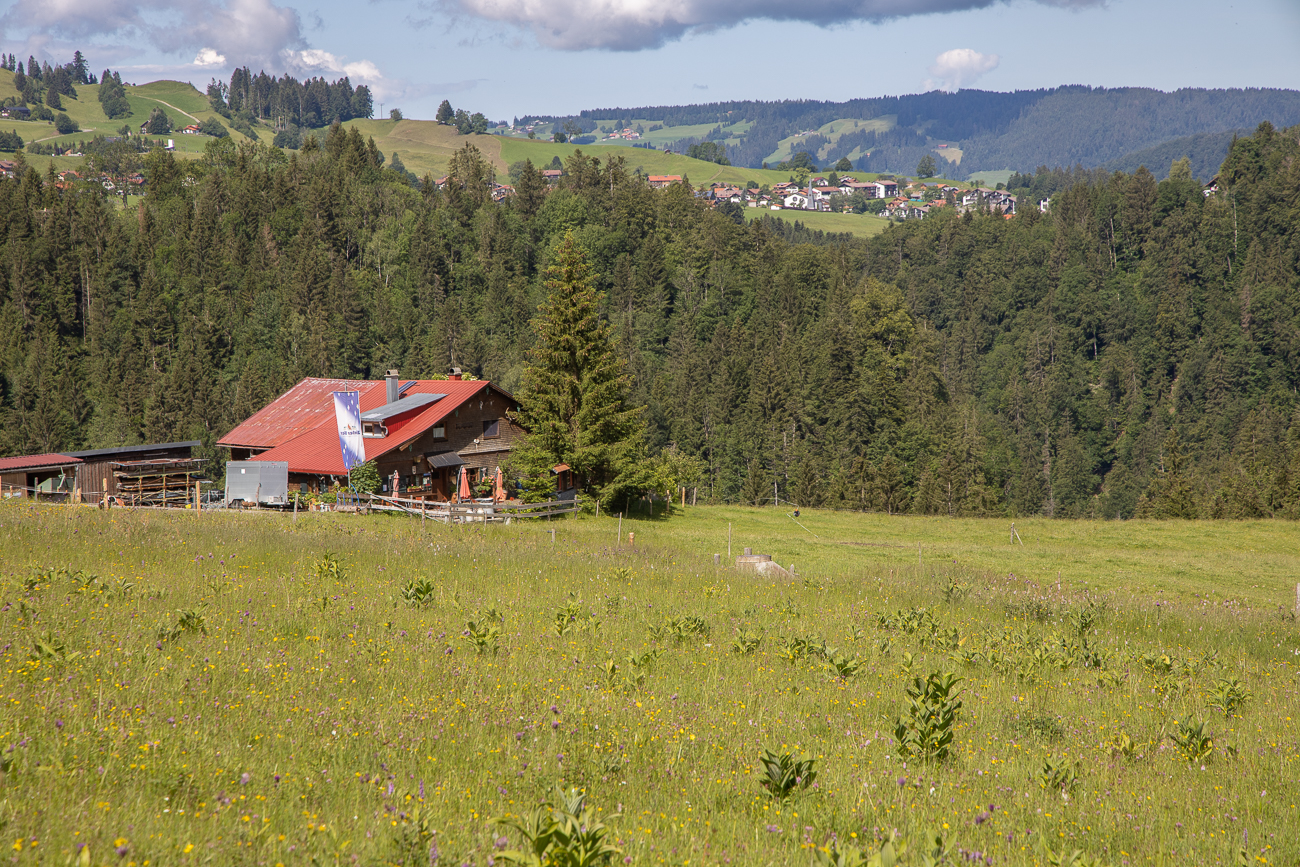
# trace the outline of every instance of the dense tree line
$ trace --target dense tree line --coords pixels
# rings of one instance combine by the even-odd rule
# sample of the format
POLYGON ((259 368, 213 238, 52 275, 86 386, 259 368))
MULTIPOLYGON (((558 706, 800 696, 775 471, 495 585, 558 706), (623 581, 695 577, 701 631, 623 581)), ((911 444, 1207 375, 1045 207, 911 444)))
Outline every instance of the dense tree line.
POLYGON ((520 169, 514 197, 493 203, 491 166, 470 146, 455 154, 446 188, 412 185, 357 133, 337 127, 293 156, 260 144, 213 141, 204 160, 186 163, 158 150, 145 155, 146 199, 125 214, 96 186, 62 189, 36 171, 0 183, 0 449, 6 454, 187 438, 212 442, 303 376, 438 375, 452 363, 520 390, 546 271, 568 235, 581 247, 636 405, 643 406, 648 454, 668 451, 701 459, 700 500, 759 502, 772 495, 811 505, 941 514, 1154 515, 1299 515, 1300 507, 1300 177, 1300 131, 1264 127, 1234 143, 1220 174, 1220 193, 1207 197, 1184 163, 1160 183, 1149 171, 1081 177, 1054 195, 1049 213, 942 215, 893 227, 871 240, 821 235, 771 219, 745 223, 708 207, 683 184, 654 191, 619 161, 572 154, 561 187, 550 191, 530 163, 520 169))
POLYGON ((13 85, 18 94, 17 98, 7 97, 4 105, 31 105, 39 110, 32 115, 38 119, 53 119, 53 115, 46 117, 49 109, 57 110, 63 108, 63 98, 77 99, 75 85, 93 83, 94 75, 88 75, 88 64, 81 52, 76 50, 73 60, 64 65, 52 66, 48 62, 38 63, 34 57, 30 57, 25 65, 12 54, 0 55, 0 68, 13 73, 13 85))
POLYGON ((208 85, 207 94, 212 109, 230 119, 241 118, 245 123, 258 122, 265 123, 277 131, 298 128, 314 129, 357 118, 371 118, 374 111, 373 97, 369 88, 363 84, 353 88, 347 76, 330 83, 320 76, 301 81, 286 74, 279 78, 261 71, 255 75, 246 67, 235 70, 228 84, 214 80, 208 85))

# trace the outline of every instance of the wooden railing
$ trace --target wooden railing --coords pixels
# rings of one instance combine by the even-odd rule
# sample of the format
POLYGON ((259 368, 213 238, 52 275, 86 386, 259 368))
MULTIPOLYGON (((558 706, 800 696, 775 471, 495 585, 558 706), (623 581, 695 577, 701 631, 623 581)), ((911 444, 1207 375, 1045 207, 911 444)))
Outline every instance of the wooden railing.
POLYGON ((446 523, 489 522, 495 523, 517 518, 547 518, 580 511, 581 506, 572 500, 558 500, 532 504, 501 504, 470 502, 461 503, 433 502, 417 499, 374 494, 369 497, 370 508, 379 511, 397 512, 446 523))

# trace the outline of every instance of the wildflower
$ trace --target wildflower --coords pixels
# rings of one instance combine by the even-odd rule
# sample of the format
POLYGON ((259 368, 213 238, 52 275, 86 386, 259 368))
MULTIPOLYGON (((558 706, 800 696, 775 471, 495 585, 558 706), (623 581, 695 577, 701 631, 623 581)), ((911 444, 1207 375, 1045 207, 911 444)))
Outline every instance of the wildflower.
POLYGON ((495 840, 494 844, 497 849, 504 849, 508 844, 508 839, 504 836, 500 836, 495 840))
POLYGON ((251 776, 247 771, 241 775, 240 780, 240 785, 247 785, 251 780, 251 776))

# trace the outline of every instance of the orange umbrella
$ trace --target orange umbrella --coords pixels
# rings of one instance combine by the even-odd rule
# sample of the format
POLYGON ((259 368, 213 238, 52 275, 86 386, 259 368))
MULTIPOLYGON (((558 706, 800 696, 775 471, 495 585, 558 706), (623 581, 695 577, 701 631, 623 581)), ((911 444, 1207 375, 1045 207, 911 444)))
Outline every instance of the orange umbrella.
POLYGON ((462 502, 471 499, 471 493, 467 474, 465 468, 462 466, 459 488, 459 498, 462 502))
POLYGON ((493 496, 494 503, 501 503, 506 500, 506 496, 504 486, 502 469, 498 468, 496 472, 493 496))

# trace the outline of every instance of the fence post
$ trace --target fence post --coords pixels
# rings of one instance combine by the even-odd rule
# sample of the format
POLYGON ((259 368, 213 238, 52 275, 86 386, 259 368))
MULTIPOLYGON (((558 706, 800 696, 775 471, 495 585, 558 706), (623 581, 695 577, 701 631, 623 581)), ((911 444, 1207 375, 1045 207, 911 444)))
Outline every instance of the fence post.
POLYGON ((102 480, 102 498, 101 502, 105 510, 111 507, 108 498, 108 484, 106 478, 102 480))
POLYGON ((195 503, 196 517, 201 514, 201 483, 197 480, 195 483, 195 503))

